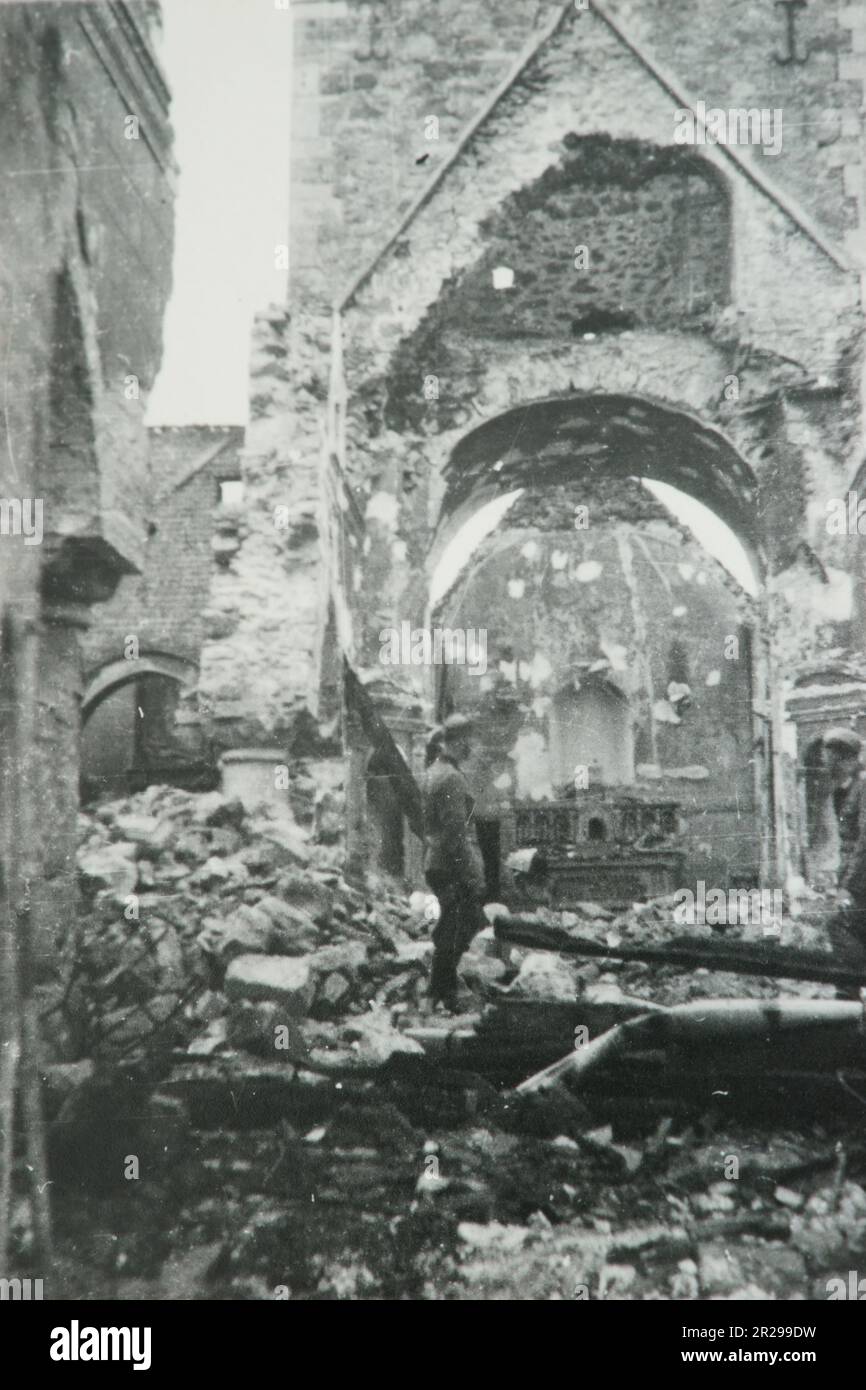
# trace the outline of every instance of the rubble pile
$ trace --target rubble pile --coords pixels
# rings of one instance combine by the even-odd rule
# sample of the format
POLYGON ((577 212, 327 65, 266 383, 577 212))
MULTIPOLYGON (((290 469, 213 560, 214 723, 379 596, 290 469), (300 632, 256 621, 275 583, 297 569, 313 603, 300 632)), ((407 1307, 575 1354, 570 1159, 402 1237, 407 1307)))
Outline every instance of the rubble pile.
MULTIPOLYGON (((361 892, 341 877, 342 849, 333 831, 342 818, 337 791, 317 800, 312 779, 295 778, 295 817, 253 812, 215 792, 193 793, 156 786, 81 816, 81 912, 64 945, 60 986, 48 994, 44 1016, 49 1052, 54 1060, 123 1056, 141 1046, 189 1049, 199 1057, 234 1049, 281 1061, 306 1056, 313 1067, 375 1066, 394 1054, 421 1051, 405 1030, 422 1014, 432 948, 430 925, 401 888, 381 876, 361 892)), ((608 959, 586 960, 495 943, 492 927, 478 935, 460 965, 468 1009, 500 996, 552 1001, 628 996, 670 1005, 706 997, 776 997, 779 982, 702 969, 687 971, 608 959)), ((613 948, 628 940, 663 943, 684 932, 673 919, 673 899, 659 899, 617 912, 600 904, 582 903, 572 911, 538 911, 538 918, 613 948)), ((784 943, 813 946, 824 941, 818 911, 781 923, 784 943)), ((825 995, 828 987, 790 982, 784 992, 825 995)), ((731 926, 724 935, 734 939, 756 929, 731 926)), ((712 937, 711 927, 689 927, 689 935, 712 937)))
POLYGON ((451 1075, 437 1084, 450 1087, 455 1106, 445 1125, 422 1112, 431 1099, 417 1084, 319 1089, 320 1113, 255 1128, 199 1131, 187 1156, 173 1154, 169 1177, 78 1212, 73 1226, 77 1258, 86 1261, 90 1296, 119 1298, 318 1299, 787 1300, 848 1296, 848 1271, 861 1268, 866 1251, 866 1156, 856 1132, 818 1126, 800 1130, 676 1125, 669 1120, 639 1130, 600 1126, 574 1101, 527 1105, 486 1092, 475 1077, 451 1075))
POLYGON ((156 785, 129 799, 108 803, 80 817, 81 909, 62 949, 61 985, 49 993, 44 1015, 49 1051, 54 1060, 123 1056, 139 1046, 189 1047, 202 1056, 226 1045, 278 1058, 292 1049, 296 1028, 307 1029, 306 1047, 345 1053, 351 1058, 382 1059, 390 1047, 416 1048, 389 1026, 392 1018, 421 1000, 432 944, 423 919, 412 913, 406 893, 380 879, 362 894, 343 879, 339 866, 343 854, 330 829, 339 808, 317 805, 310 826, 261 811, 253 814, 216 792, 196 794, 156 785))
MULTIPOLYGON (((220 795, 155 787, 81 817, 81 911, 62 948, 61 978, 42 1015, 55 1068, 48 1088, 49 1144, 60 1149, 55 1171, 76 1197, 60 1208, 60 1235, 92 1297, 274 1299, 820 1299, 866 1256, 866 1157, 857 1125, 830 1108, 819 1122, 792 1114, 775 1129, 739 1118, 708 1090, 680 1112, 648 1103, 643 1089, 607 1096, 560 1080, 544 1093, 520 1094, 513 1084, 572 1046, 575 1020, 603 1032, 653 1002, 671 1007, 693 999, 825 995, 828 987, 565 955, 496 942, 492 927, 478 934, 460 967, 471 1016, 448 1020, 424 1005, 432 944, 426 914, 384 878, 361 892, 343 879, 333 825, 342 813, 335 797, 294 819, 251 813, 220 795), (148 1177, 131 1194, 121 1175, 127 1154, 140 1154, 148 1177), (136 1078, 128 1059, 163 1052, 164 1071, 136 1078)), ((616 911, 590 902, 540 918, 612 948, 626 940, 666 943, 688 930, 675 924, 669 899, 616 911)), ((812 947, 825 943, 818 911, 782 922, 783 942, 812 947)), ((25 1222, 16 1236, 24 1259, 31 1238, 25 1222)))
MULTIPOLYGON (((669 1006, 703 998, 776 998, 782 994, 816 998, 833 997, 832 987, 803 981, 752 977, 721 970, 704 968, 690 969, 608 959, 582 960, 548 951, 520 952, 520 974, 510 988, 529 997, 568 998, 588 994, 591 999, 612 991, 669 1006)), ((668 945, 685 936, 693 940, 761 941, 761 925, 727 925, 721 933, 707 924, 680 925, 675 919, 676 895, 667 895, 619 911, 591 902, 577 904, 574 910, 535 909, 532 915, 542 922, 615 949, 622 944, 668 945)), ((797 916, 787 911, 780 921, 778 934, 771 938, 782 946, 816 950, 828 948, 826 924, 835 909, 832 899, 814 894, 808 903, 797 903, 797 916)))
MULTIPOLYGON (((476 1299, 784 1301, 851 1297, 845 1272, 858 1266, 866 1252, 866 1196, 860 1183, 834 1181, 826 1170, 827 1139, 819 1134, 777 1134, 768 1147, 766 1133, 729 1132, 715 1136, 711 1143, 691 1133, 613 1146, 609 1132, 597 1132, 598 1144, 623 1153, 623 1173, 629 1167, 628 1185, 599 1173, 590 1208, 581 1219, 562 1220, 547 1204, 523 1220, 460 1221, 452 1279, 439 1289, 438 1296, 476 1299), (721 1177, 725 1160, 740 1159, 736 1179, 721 1177)), ((585 1173, 586 1159, 579 1144, 562 1137, 549 1146, 571 1156, 585 1173)), ((550 1190, 561 1199, 576 1187, 574 1177, 550 1190)))

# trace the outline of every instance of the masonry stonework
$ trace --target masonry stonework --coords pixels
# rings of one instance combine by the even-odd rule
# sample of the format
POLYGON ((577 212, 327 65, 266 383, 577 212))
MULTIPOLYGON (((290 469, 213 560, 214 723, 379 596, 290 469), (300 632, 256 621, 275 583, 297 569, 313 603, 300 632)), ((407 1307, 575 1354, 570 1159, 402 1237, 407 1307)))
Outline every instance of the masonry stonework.
POLYGON ((681 821, 677 840, 688 881, 727 882, 734 876, 755 877, 757 830, 748 648, 742 632, 752 620, 752 602, 742 588, 637 484, 573 493, 560 488, 522 495, 493 534, 480 543, 467 570, 433 610, 434 628, 484 633, 485 669, 445 664, 438 672, 440 714, 454 708, 476 716, 479 748, 471 768, 478 795, 477 816, 506 823, 511 805, 578 797, 581 791, 607 787, 650 802, 675 801, 681 821), (586 507, 585 526, 574 527, 576 507, 586 507))
MULTIPOLYGON (((782 692, 786 669, 855 659, 866 637, 855 579, 863 565, 855 542, 827 531, 827 504, 854 480, 863 458, 863 25, 844 3, 810 6, 800 20, 803 64, 782 64, 786 34, 780 9, 742 0, 724 8, 699 4, 685 26, 664 3, 518 6, 432 6, 300 2, 294 6, 296 72, 290 291, 285 382, 266 405, 270 442, 247 472, 261 519, 214 593, 226 627, 204 656, 209 695, 237 701, 245 669, 280 739, 317 717, 317 667, 335 644, 373 691, 379 677, 382 629, 429 621, 432 579, 449 546, 484 505, 514 489, 585 488, 655 478, 702 502, 734 531, 752 559, 759 590, 744 623, 750 654, 748 724, 760 874, 783 876, 797 860, 796 757, 782 692), (778 120, 776 142, 714 143, 699 113, 714 108, 765 111, 778 120), (244 593, 245 570, 292 598, 291 627, 272 631, 244 593), (305 524, 282 549, 266 520, 289 478, 305 524), (698 142, 686 147, 676 136, 683 110, 694 113, 698 142)), ((437 714, 434 673, 408 667, 390 675, 407 708, 437 714)), ((746 849, 730 874, 754 872, 746 849)))
POLYGON ((5 184, 14 190, 0 232, 0 338, 5 382, 0 471, 4 499, 39 499, 43 510, 42 543, 26 545, 21 534, 0 537, 0 594, 4 607, 3 799, 7 820, 20 812, 34 829, 18 836, 26 848, 23 865, 4 864, 5 883, 14 894, 27 878, 41 964, 48 967, 74 895, 79 722, 83 677, 80 635, 87 625, 90 606, 111 596, 120 578, 138 568, 144 555, 147 452, 143 413, 160 358, 162 315, 169 292, 174 170, 166 88, 150 43, 157 10, 152 4, 36 4, 0 6, 0 65, 4 94, 0 119, 0 159, 5 184), (32 726, 38 752, 22 767, 14 748, 32 726))

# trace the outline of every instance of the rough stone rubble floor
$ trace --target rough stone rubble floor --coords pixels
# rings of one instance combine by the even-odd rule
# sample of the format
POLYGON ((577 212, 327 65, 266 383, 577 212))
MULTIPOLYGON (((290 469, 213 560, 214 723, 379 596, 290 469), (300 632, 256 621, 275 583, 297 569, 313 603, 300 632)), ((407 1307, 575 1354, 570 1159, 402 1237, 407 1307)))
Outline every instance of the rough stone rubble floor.
MULTIPOLYGON (((713 1108, 689 1117, 606 1121, 565 1089, 548 1098, 516 1100, 481 1077, 447 1067, 419 1074, 411 1049, 402 1056, 396 1029, 432 1021, 422 1007, 428 943, 397 893, 381 883, 367 901, 339 883, 332 846, 315 846, 309 830, 298 830, 265 865, 256 842, 261 832, 218 799, 154 789, 83 819, 83 859, 99 890, 84 912, 85 931, 116 990, 115 952, 127 948, 93 928, 134 874, 156 905, 168 884, 178 936, 136 986, 179 988, 171 973, 201 971, 196 999, 184 1007, 181 1046, 237 1069, 234 1123, 188 1115, 163 1061, 152 1098, 133 1119, 143 1173, 137 1181, 94 1180, 101 1158, 93 1152, 107 1113, 122 1132, 115 1058, 101 1057, 84 1105, 66 1131, 54 1202, 59 1247, 53 1296, 128 1299, 825 1299, 828 1280, 847 1276, 866 1257, 866 1161, 856 1099, 845 1121, 829 1113, 811 1121, 765 1124, 735 1120, 713 1108), (267 915, 317 876, 334 891, 310 941, 310 922, 296 913, 281 924, 297 935, 291 954, 332 951, 318 972, 307 1038, 340 1056, 396 1053, 377 1079, 360 1073, 337 1080, 283 1065, 294 1099, 271 1118, 244 1111, 258 1066, 255 1029, 272 1024, 267 1002, 229 1001, 211 977, 213 932, 223 948, 244 905, 240 949, 249 950, 267 915), (139 847, 98 862, 92 856, 128 837, 139 847), (377 1028, 363 1033, 378 1000, 377 1028)), ((828 989, 707 973, 572 961, 516 950, 505 976, 482 938, 465 960, 465 975, 478 996, 502 990, 549 998, 550 989, 619 992, 667 1003, 721 996, 829 995, 828 989)), ((619 916, 588 906, 577 913, 581 934, 661 940, 671 931, 665 905, 646 905, 619 916)), ((810 947, 821 939, 821 927, 806 916, 785 926, 786 940, 810 947)), ((32 1236, 26 1202, 16 1208, 17 1252, 25 1265, 32 1236)))

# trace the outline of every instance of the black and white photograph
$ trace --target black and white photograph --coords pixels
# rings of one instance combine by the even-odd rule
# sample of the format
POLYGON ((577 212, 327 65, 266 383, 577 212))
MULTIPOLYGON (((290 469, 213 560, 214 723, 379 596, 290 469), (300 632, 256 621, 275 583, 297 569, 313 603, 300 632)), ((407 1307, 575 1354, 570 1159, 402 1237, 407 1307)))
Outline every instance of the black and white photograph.
MULTIPOLYGON (((604 1326, 603 1304, 664 1304, 664 1363, 822 1364, 818 1305, 866 1298, 866 3, 846 0, 0 0, 0 1318, 14 1329, 12 1303, 57 1304, 31 1364, 118 1362, 163 1375, 160 1303, 569 1301, 577 1345, 604 1326), (808 1302, 801 1315, 725 1306, 808 1302)), ((268 1320, 269 1337, 297 1327, 288 1311, 268 1320)))

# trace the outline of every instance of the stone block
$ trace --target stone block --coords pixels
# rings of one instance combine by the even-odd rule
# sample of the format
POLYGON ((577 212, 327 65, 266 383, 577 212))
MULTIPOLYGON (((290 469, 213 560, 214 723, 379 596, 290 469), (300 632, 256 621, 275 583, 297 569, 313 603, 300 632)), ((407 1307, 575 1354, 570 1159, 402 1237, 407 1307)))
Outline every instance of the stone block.
POLYGON ((313 997, 313 977, 306 958, 270 957, 256 954, 238 956, 229 966, 225 981, 226 994, 231 1000, 268 1001, 280 1004, 291 1016, 300 1017, 307 1013, 313 997))
POLYGON ((518 975, 510 987, 510 993, 527 998, 554 1000, 562 1002, 572 1001, 578 996, 573 966, 563 958, 550 952, 532 952, 522 961, 518 975))
POLYGON ((485 953, 470 951, 465 954, 460 962, 459 973, 464 980, 482 985, 497 984, 507 975, 508 971, 504 962, 485 953))
MULTIPOLYGON (((310 861, 310 854, 303 831, 291 822, 256 819, 250 826, 255 842, 256 854, 261 865, 272 869, 306 867, 310 861)), ((248 857, 249 851, 243 851, 244 858, 248 857)))
POLYGON ((206 918, 203 930, 197 938, 197 944, 207 953, 226 963, 239 956, 254 953, 266 954, 270 948, 273 926, 270 917, 257 907, 242 904, 229 918, 206 918))
POLYGON ((320 935, 313 917, 303 908, 285 902, 273 895, 264 895, 255 905, 258 912, 268 918, 271 928, 269 949, 275 954, 300 955, 315 950, 320 935))
POLYGON ((231 1002, 227 1028, 227 1041, 233 1046, 267 1058, 292 1062, 307 1058, 308 1046, 293 1019, 298 1016, 290 1013, 284 1005, 266 1000, 252 1001, 244 999, 236 999, 231 1002))
POLYGON ((318 1002, 335 1009, 346 1001, 351 992, 351 984, 344 974, 335 972, 327 976, 318 994, 318 1002))
POLYGON ((79 871, 86 885, 94 891, 106 890, 118 898, 123 898, 134 892, 138 881, 138 871, 135 861, 136 845, 123 841, 81 853, 78 860, 79 871))
POLYGON ((172 826, 167 822, 162 822, 155 816, 132 814, 119 815, 114 823, 116 829, 124 840, 158 851, 166 847, 172 836, 172 826))
POLYGON ((343 1039, 349 1043, 358 1065, 382 1065, 395 1054, 424 1056, 424 1049, 420 1044, 394 1028, 387 1015, 371 1011, 346 1024, 342 1030, 343 1039))
POLYGON ((341 971, 346 974, 353 974, 366 965, 368 958, 368 948, 365 943, 357 941, 347 941, 325 946, 317 950, 309 959, 310 968, 318 974, 329 974, 334 971, 341 971))

